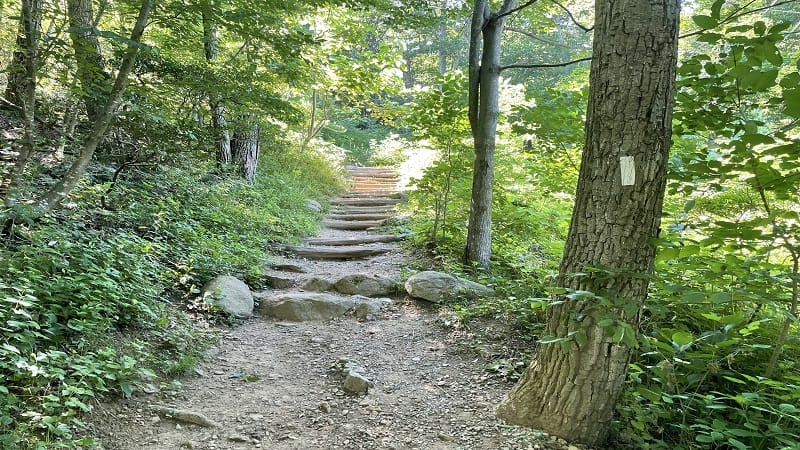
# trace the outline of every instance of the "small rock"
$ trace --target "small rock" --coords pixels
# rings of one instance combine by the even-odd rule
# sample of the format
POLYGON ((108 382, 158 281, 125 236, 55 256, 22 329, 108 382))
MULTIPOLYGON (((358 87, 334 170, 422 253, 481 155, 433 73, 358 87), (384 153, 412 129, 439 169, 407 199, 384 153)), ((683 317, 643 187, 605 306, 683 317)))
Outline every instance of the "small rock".
POLYGON ((356 394, 366 394, 370 388, 371 382, 365 377, 359 373, 354 371, 350 371, 345 377, 343 384, 343 389, 348 392, 356 394))
POLYGON ((359 274, 351 274, 340 278, 334 285, 335 289, 340 293, 352 295, 362 295, 368 297, 382 296, 394 294, 397 289, 397 282, 393 279, 377 275, 359 274))
POLYGON ((156 424, 160 422, 161 420, 162 419, 158 416, 154 416, 150 418, 151 425, 152 424, 156 424))
POLYGON ((228 437, 228 441, 229 440, 233 442, 250 442, 249 438, 245 436, 237 434, 228 437))
POLYGON ((325 413, 329 413, 331 409, 331 407, 329 403, 327 402, 321 402, 318 407, 319 410, 325 413))
POLYGON ((294 264, 283 263, 285 264, 278 264, 273 266, 274 269, 280 271, 298 273, 305 273, 308 271, 301 266, 294 264))
POLYGON ((454 440, 454 438, 453 437, 446 434, 440 432, 440 433, 437 434, 437 438, 441 440, 446 442, 450 442, 454 440))
POLYGON ((569 445, 567 448, 567 450, 580 450, 580 448, 577 448, 579 447, 573 445, 569 445))
POLYGON ((319 213, 323 210, 322 205, 318 202, 312 199, 308 199, 306 202, 306 207, 311 210, 319 213))

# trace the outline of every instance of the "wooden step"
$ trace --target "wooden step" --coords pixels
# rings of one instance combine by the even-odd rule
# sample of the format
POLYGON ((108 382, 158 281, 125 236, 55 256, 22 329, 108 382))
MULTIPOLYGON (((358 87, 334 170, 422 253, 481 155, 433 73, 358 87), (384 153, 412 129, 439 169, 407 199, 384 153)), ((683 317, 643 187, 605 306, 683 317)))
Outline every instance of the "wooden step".
POLYGON ((332 213, 329 217, 329 219, 339 221, 383 221, 392 217, 394 215, 385 213, 369 214, 344 214, 332 213))
POLYGON ((350 214, 379 214, 388 213, 392 212, 395 208, 394 206, 367 206, 363 207, 355 206, 340 206, 331 208, 331 214, 343 215, 350 214))
POLYGON ((377 198, 383 197, 384 198, 401 198, 402 194, 396 191, 380 190, 381 191, 369 190, 365 190, 363 191, 351 191, 341 195, 342 198, 368 198, 372 197, 377 198))
POLYGON ((348 238, 314 238, 306 240, 305 243, 310 246, 355 246, 364 244, 387 243, 396 242, 405 238, 403 236, 393 235, 367 235, 348 238))
POLYGON ((324 220, 323 225, 331 229, 346 230, 354 230, 352 231, 361 230, 366 230, 370 228, 376 227, 383 224, 384 220, 356 221, 328 220, 324 220))
POLYGON ((337 198, 330 201, 330 205, 349 206, 382 206, 395 205, 403 202, 403 200, 399 199, 383 197, 375 197, 373 198, 337 198))
POLYGON ((292 252, 297 256, 309 259, 326 260, 334 260, 357 259, 380 255, 387 253, 395 249, 394 247, 384 246, 365 247, 363 246, 287 246, 286 249, 292 252))

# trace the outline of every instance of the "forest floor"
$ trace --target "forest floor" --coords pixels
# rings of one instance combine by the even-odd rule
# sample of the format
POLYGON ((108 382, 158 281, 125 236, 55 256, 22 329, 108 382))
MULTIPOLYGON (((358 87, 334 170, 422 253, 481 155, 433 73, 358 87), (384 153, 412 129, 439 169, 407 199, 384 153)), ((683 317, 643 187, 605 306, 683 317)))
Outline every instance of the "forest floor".
MULTIPOLYGON (((222 339, 213 347, 193 377, 181 381, 183 388, 169 396, 165 392, 139 393, 132 398, 99 405, 90 418, 90 430, 105 450, 177 449, 575 449, 559 440, 522 428, 504 424, 494 417, 494 409, 513 384, 484 371, 486 361, 475 348, 503 344, 497 341, 504 333, 504 324, 487 322, 468 330, 443 327, 436 306, 404 297, 398 297, 374 319, 361 321, 351 315, 325 322, 284 322, 258 317, 244 321, 240 326, 225 330, 222 339), (374 384, 366 395, 349 395, 342 388, 342 378, 335 366, 344 359, 364 368, 364 373, 374 384), (159 416, 154 407, 166 405, 200 414, 221 426, 204 427, 159 416)), ((285 262, 303 267, 307 273, 294 276, 334 279, 339 275, 358 273, 376 274, 399 278, 408 258, 398 246, 386 254, 365 259, 342 261, 319 261, 289 257, 285 262)), ((321 238, 361 237, 369 232, 325 229, 321 238)))

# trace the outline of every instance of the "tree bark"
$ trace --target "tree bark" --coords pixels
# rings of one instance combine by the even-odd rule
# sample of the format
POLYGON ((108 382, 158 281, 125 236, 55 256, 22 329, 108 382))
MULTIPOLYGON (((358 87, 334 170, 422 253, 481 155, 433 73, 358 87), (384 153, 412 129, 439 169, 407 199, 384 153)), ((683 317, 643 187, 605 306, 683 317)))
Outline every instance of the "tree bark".
POLYGON ((130 39, 132 43, 128 45, 113 86, 106 102, 102 113, 95 122, 92 131, 85 142, 77 158, 70 167, 66 175, 47 192, 43 196, 40 203, 44 209, 53 209, 61 202, 78 183, 84 174, 91 160, 93 155, 109 126, 120 103, 139 50, 139 44, 147 24, 147 20, 156 0, 143 0, 137 19, 132 31, 130 39))
POLYGON ((38 46, 38 41, 41 34, 41 21, 42 15, 41 0, 22 0, 21 13, 16 40, 16 47, 11 60, 6 70, 7 74, 7 83, 5 93, 6 100, 22 108, 30 78, 28 67, 29 60, 33 61, 35 68, 37 55, 29 52, 30 44, 28 37, 33 36, 36 42, 32 44, 38 46), (32 59, 27 57, 33 55, 32 59))
POLYGON ((555 345, 542 345, 530 367, 498 409, 498 416, 510 422, 536 428, 569 440, 595 446, 602 442, 622 390, 632 349, 611 336, 621 322, 637 329, 649 282, 643 274, 652 274, 655 252, 650 240, 658 236, 669 154, 677 56, 679 0, 617 0, 596 2, 596 23, 584 152, 579 177, 576 202, 560 270, 559 285, 570 290, 586 290, 605 297, 611 304, 605 304, 596 298, 569 300, 550 308, 546 332, 548 336, 570 339, 568 352, 555 345), (597 324, 601 317, 621 321, 605 329, 597 324), (626 169, 631 161, 635 168, 633 175, 626 169), (579 272, 591 274, 578 277, 579 272))
POLYGON ((260 147, 259 138, 260 132, 260 128, 254 117, 250 116, 245 118, 245 128, 234 133, 231 141, 231 145, 233 160, 238 174, 243 178, 249 182, 253 182, 256 176, 260 147))
MULTIPOLYGON (((211 94, 209 100, 213 127, 215 136, 216 158, 219 165, 232 163, 231 138, 226 119, 224 104, 217 94, 211 94)), ((203 3, 203 10, 202 17, 204 36, 204 52, 207 61, 212 64, 218 59, 219 49, 219 34, 212 10, 213 0, 208 0, 203 3)))
POLYGON ((34 129, 35 125, 36 93, 37 81, 36 74, 38 66, 41 13, 41 0, 22 0, 21 4, 20 27, 20 33, 17 38, 18 48, 14 55, 14 61, 12 65, 13 72, 9 72, 9 79, 8 90, 13 91, 13 96, 9 99, 21 107, 24 135, 20 150, 8 175, 8 180, 5 184, 3 206, 10 207, 15 205, 19 196, 25 169, 30 158, 34 152, 35 144, 34 129), (22 64, 20 74, 15 64, 22 64))
POLYGON ((95 122, 103 112, 103 106, 110 91, 110 76, 106 71, 95 26, 92 0, 68 0, 67 6, 70 29, 70 35, 77 65, 77 76, 82 88, 82 94, 86 109, 87 116, 91 122, 95 122))
POLYGON ((473 168, 473 180, 467 238, 464 259, 465 264, 477 264, 479 268, 485 270, 489 268, 491 256, 491 217, 495 143, 499 112, 499 88, 501 41, 505 18, 505 14, 516 6, 516 0, 506 0, 497 14, 488 14, 488 2, 484 0, 476 0, 473 15, 471 43, 470 47, 469 94, 469 114, 473 133, 475 154, 473 168))

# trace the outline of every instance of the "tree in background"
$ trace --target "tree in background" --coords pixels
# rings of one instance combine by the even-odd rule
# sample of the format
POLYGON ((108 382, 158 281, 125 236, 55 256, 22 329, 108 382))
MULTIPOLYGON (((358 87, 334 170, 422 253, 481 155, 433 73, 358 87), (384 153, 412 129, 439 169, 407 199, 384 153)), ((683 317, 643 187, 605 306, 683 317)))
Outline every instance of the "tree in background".
POLYGON ((69 32, 74 52, 74 57, 77 68, 76 75, 81 85, 82 95, 89 121, 93 123, 100 119, 104 104, 110 91, 109 75, 106 71, 98 37, 92 0, 67 0, 67 12, 69 23, 69 32))
POLYGON ((653 270, 655 251, 652 241, 659 233, 671 138, 678 37, 679 7, 677 0, 596 2, 596 21, 585 144, 570 229, 559 272, 558 284, 566 291, 560 302, 550 308, 543 344, 531 365, 498 410, 498 416, 513 423, 530 426, 567 439, 592 445, 600 443, 604 437, 622 391, 649 282, 648 276, 653 270))

